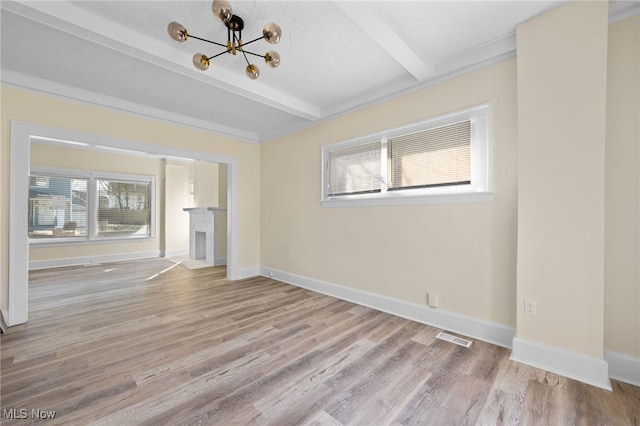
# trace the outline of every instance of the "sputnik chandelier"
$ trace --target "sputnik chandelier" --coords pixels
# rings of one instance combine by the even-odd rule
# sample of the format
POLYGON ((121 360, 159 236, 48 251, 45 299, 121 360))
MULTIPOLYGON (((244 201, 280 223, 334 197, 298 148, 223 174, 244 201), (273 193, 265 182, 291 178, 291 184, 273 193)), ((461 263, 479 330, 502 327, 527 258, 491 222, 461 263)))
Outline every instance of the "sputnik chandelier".
POLYGON ((257 66, 249 62, 247 54, 264 58, 265 62, 272 68, 278 67, 280 63, 280 55, 275 51, 271 50, 262 55, 245 50, 245 46, 262 39, 266 40, 269 44, 277 44, 281 37, 281 29, 278 24, 271 22, 267 23, 264 27, 262 36, 248 42, 243 42, 242 37, 242 31, 244 27, 244 22, 242 18, 232 13, 232 10, 229 2, 224 0, 214 0, 212 4, 212 11, 214 15, 224 23, 227 28, 227 41, 226 45, 221 43, 205 39, 188 34, 187 29, 181 24, 174 21, 169 24, 167 30, 170 37, 174 40, 180 43, 185 42, 188 38, 192 38, 226 48, 226 50, 212 56, 208 56, 202 53, 196 53, 193 57, 193 65, 198 69, 204 71, 209 68, 211 60, 226 53, 230 53, 234 55, 238 52, 242 53, 247 64, 246 69, 246 73, 248 77, 255 80, 259 77, 260 72, 257 66))

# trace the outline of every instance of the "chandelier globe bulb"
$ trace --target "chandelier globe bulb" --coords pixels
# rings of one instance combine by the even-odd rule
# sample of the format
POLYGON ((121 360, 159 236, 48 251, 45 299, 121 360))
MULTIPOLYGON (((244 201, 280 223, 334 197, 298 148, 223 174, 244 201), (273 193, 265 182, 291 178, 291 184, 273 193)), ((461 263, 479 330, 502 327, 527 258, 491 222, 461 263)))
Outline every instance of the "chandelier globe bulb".
POLYGON ((230 21, 233 15, 232 9, 229 1, 223 0, 214 0, 212 4, 212 14, 225 23, 230 21))
POLYGON ((263 31, 263 36, 266 41, 271 44, 277 44, 280 40, 282 33, 282 31, 279 25, 273 22, 269 22, 264 26, 263 31))
POLYGON ((268 51, 265 55, 265 62, 272 68, 277 68, 280 64, 280 56, 278 52, 271 50, 272 51, 268 51))
POLYGON ((246 68, 246 73, 249 78, 253 80, 255 80, 259 77, 260 73, 259 68, 253 64, 249 64, 246 68))
POLYGON ((198 69, 202 71, 206 71, 209 68, 210 62, 206 55, 205 55, 201 53, 196 53, 193 57, 193 65, 198 69))
POLYGON ((174 21, 169 24, 167 28, 167 32, 170 38, 180 43, 185 42, 188 37, 188 33, 185 27, 181 24, 175 21, 174 21))

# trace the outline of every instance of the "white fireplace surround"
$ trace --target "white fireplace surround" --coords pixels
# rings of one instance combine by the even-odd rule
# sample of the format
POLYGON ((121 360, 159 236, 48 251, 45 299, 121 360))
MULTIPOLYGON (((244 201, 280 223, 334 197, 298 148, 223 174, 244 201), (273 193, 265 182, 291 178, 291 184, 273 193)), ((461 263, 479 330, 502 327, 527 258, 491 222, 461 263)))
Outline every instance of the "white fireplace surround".
POLYGON ((189 213, 189 258, 199 260, 204 262, 210 266, 215 266, 216 255, 215 244, 217 240, 216 217, 216 213, 227 209, 211 207, 205 207, 201 208, 184 208, 183 210, 189 213))

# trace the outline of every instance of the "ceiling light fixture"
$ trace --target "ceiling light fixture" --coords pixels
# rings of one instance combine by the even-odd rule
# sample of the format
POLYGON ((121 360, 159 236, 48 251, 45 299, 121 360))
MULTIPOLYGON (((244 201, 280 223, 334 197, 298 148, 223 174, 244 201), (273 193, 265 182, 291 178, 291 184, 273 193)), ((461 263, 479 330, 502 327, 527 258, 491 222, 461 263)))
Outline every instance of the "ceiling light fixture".
POLYGON ((272 68, 278 67, 280 63, 280 56, 277 52, 272 50, 263 55, 251 52, 245 50, 244 47, 259 40, 263 39, 271 44, 275 44, 279 42, 282 33, 279 25, 273 22, 267 23, 264 27, 262 36, 245 43, 242 39, 242 31, 244 27, 244 23, 243 19, 233 13, 229 2, 224 0, 214 0, 212 4, 212 11, 215 16, 223 22, 227 28, 227 41, 226 45, 221 43, 205 39, 188 34, 187 29, 181 24, 174 21, 169 24, 167 30, 170 37, 174 40, 180 43, 185 42, 188 38, 192 38, 217 45, 226 48, 226 50, 212 56, 208 56, 202 53, 196 53, 193 57, 193 65, 199 70, 204 71, 208 69, 210 65, 210 60, 227 53, 235 55, 240 51, 247 62, 246 73, 248 77, 255 80, 259 77, 260 72, 257 66, 249 62, 247 54, 264 58, 265 62, 272 68))

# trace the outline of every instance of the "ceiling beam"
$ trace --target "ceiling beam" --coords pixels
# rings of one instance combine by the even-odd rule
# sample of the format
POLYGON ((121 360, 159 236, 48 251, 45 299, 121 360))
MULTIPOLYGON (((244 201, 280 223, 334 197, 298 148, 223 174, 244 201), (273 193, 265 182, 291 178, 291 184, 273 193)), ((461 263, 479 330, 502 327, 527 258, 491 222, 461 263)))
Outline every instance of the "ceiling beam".
POLYGON ((244 74, 233 73, 217 68, 217 74, 197 72, 191 65, 191 56, 185 53, 177 53, 167 40, 161 41, 138 32, 134 30, 91 13, 66 1, 44 2, 24 2, 2 1, 2 7, 24 17, 58 29, 114 50, 134 57, 221 89, 227 90, 255 101, 308 120, 314 120, 321 117, 321 110, 314 105, 271 88, 259 82, 253 82, 249 85, 244 74), (135 46, 131 43, 135 39, 135 46))
POLYGON ((401 37, 377 11, 368 3, 353 1, 334 1, 335 6, 339 9, 352 21, 359 27, 383 49, 420 82, 427 80, 435 75, 435 70, 433 65, 427 64, 413 51, 401 37))

